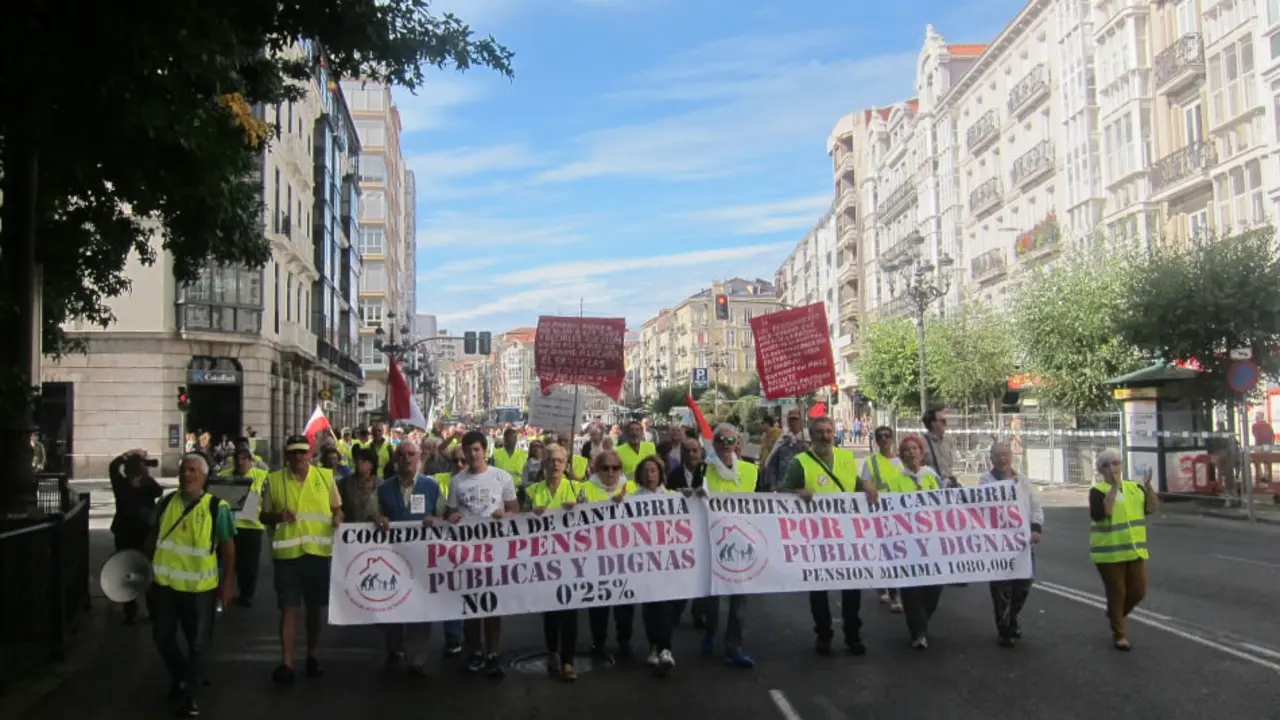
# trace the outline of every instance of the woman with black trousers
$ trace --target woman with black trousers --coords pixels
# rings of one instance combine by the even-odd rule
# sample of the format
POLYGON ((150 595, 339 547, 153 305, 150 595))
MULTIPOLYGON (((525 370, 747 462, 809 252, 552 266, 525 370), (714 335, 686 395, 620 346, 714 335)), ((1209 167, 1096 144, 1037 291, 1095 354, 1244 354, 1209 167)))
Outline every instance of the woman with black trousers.
MULTIPOLYGON (((109 465, 108 470, 115 506, 115 514, 110 527, 116 551, 133 550, 144 552, 145 541, 151 529, 150 519, 157 501, 164 493, 155 479, 150 476, 149 469, 156 466, 156 461, 149 459, 145 450, 133 449, 115 458, 109 465)), ((124 604, 123 610, 126 624, 134 624, 138 614, 138 601, 132 601, 124 604)))
MULTIPOLYGON (((584 486, 564 476, 569 457, 565 448, 557 444, 546 444, 538 481, 527 487, 527 496, 534 514, 540 515, 550 509, 562 508, 569 509, 586 500, 584 486)), ((576 609, 548 611, 543 614, 544 634, 548 650, 547 671, 553 677, 568 682, 576 681, 577 676, 574 666, 579 613, 576 609)))
MULTIPOLYGON (((645 602, 641 607, 641 614, 649 649, 647 664, 659 675, 664 675, 676 665, 671 651, 673 627, 684 601, 645 602)), ((640 496, 679 492, 665 488, 665 465, 658 457, 648 456, 641 460, 635 471, 637 489, 635 495, 640 496)))

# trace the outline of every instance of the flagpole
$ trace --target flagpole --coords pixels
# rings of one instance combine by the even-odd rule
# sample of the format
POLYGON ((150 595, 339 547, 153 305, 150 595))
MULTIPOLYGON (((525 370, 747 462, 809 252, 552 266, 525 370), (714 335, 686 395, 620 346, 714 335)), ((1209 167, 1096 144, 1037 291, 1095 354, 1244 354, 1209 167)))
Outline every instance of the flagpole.
MULTIPOLYGON (((575 383, 574 399, 572 413, 573 411, 573 420, 570 427, 570 431, 569 446, 565 449, 570 455, 570 459, 567 464, 572 467, 572 454, 574 447, 574 441, 580 421, 578 419, 578 408, 580 388, 580 384, 575 383)), ((584 316, 584 298, 580 296, 580 310, 579 317, 581 320, 584 316)))

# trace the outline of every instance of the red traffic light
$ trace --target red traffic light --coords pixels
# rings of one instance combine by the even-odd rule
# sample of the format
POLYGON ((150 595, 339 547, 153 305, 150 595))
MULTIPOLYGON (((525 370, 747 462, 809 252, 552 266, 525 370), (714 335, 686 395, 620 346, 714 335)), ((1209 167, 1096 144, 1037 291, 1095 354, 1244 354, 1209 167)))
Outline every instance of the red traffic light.
POLYGON ((188 396, 185 394, 180 394, 178 397, 178 401, 184 404, 188 402, 188 396))
POLYGON ((725 305, 728 301, 726 295, 716 295, 716 302, 721 305, 725 305))

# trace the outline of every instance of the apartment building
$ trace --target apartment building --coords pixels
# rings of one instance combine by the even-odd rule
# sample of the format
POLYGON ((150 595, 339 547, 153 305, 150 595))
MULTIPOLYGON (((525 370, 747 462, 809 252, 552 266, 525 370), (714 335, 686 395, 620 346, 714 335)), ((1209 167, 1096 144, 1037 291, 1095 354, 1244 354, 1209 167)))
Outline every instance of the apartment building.
POLYGON ((1272 219, 1280 217, 1280 0, 1266 0, 1266 12, 1258 18, 1259 32, 1257 47, 1264 48, 1261 64, 1262 72, 1261 76, 1268 116, 1267 125, 1276 141, 1270 144, 1264 167, 1264 178, 1267 183, 1267 195, 1272 219))
POLYGON ((401 122, 388 85, 346 78, 341 84, 360 139, 359 187, 362 199, 359 221, 359 251, 363 262, 358 307, 362 323, 358 356, 367 381, 360 392, 358 405, 365 418, 385 407, 387 360, 385 354, 376 348, 376 332, 382 327, 385 341, 399 343, 412 338, 414 330, 411 320, 416 309, 411 303, 412 277, 406 284, 405 271, 412 259, 413 237, 406 237, 407 219, 415 209, 407 200, 406 190, 412 179, 406 176, 405 165, 400 146, 401 122))
POLYGON ((117 320, 106 328, 73 322, 66 331, 86 342, 86 353, 47 360, 41 372, 47 395, 57 395, 68 416, 60 419, 59 450, 71 459, 64 467, 77 477, 105 477, 108 461, 127 448, 141 447, 162 460, 161 473, 175 473, 186 433, 208 432, 214 439, 254 433, 260 454, 277 463, 284 436, 300 431, 317 404, 323 404, 335 426, 352 422, 363 377, 355 353, 355 319, 351 311, 356 300, 360 260, 353 247, 360 197, 353 180, 361 150, 353 119, 326 70, 318 46, 291 47, 287 54, 308 60, 315 69, 301 101, 253 109, 257 118, 274 123, 278 135, 259 155, 264 230, 273 252, 265 268, 210 267, 194 282, 183 286, 173 278, 173 258, 161 250, 155 263, 147 266, 130 257, 126 271, 132 290, 109 304, 117 320), (178 411, 178 387, 187 388, 189 411, 178 411))
POLYGON ((659 388, 689 386, 695 368, 706 368, 710 384, 720 383, 733 387, 740 387, 756 376, 754 339, 748 322, 752 317, 773 312, 783 307, 773 284, 761 279, 732 278, 703 290, 670 309, 664 309, 643 325, 640 334, 642 350, 638 371, 642 373, 642 394, 648 397, 657 393, 659 388), (728 296, 729 319, 725 321, 715 319, 714 299, 719 293, 728 296))
POLYGON ((863 292, 860 248, 864 218, 859 212, 860 184, 863 174, 869 169, 867 128, 875 111, 864 110, 841 117, 827 140, 827 153, 832 158, 833 176, 833 212, 835 219, 837 276, 836 280, 838 303, 832 316, 838 320, 834 335, 838 382, 841 387, 850 389, 858 384, 853 368, 858 352, 858 324, 863 305, 863 292))
POLYGON ((496 356, 495 363, 499 372, 499 379, 495 385, 495 391, 494 406, 513 407, 528 412, 530 392, 537 384, 535 369, 535 342, 537 331, 534 327, 523 327, 506 332, 498 338, 493 349, 496 356))

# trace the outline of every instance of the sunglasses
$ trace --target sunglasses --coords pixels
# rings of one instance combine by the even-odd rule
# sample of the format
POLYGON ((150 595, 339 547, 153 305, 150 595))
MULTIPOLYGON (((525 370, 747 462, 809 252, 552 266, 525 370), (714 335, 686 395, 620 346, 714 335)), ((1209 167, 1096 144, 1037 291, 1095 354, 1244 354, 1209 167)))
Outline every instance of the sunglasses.
POLYGON ((619 471, 622 469, 621 465, 601 465, 600 468, 601 470, 610 471, 619 471))
POLYGON ((893 436, 890 434, 877 434, 874 438, 878 441, 892 440, 893 436))
POLYGON ((714 439, 718 442, 730 445, 736 444, 738 438, 730 436, 728 437, 722 436, 718 436, 714 439))

